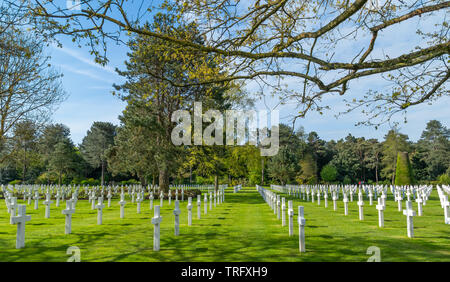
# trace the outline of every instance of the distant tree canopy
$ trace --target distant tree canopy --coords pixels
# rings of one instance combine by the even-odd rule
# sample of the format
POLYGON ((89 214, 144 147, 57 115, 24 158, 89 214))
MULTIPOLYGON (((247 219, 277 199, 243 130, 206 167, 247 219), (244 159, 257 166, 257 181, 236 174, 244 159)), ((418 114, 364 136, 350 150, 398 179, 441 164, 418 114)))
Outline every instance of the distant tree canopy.
POLYGON ((111 123, 107 122, 94 122, 90 129, 87 131, 87 135, 83 139, 82 143, 80 146, 80 150, 83 157, 93 168, 101 167, 101 185, 104 185, 104 178, 105 170, 107 166, 107 153, 109 149, 113 146, 114 142, 114 138, 116 135, 116 126, 111 123))

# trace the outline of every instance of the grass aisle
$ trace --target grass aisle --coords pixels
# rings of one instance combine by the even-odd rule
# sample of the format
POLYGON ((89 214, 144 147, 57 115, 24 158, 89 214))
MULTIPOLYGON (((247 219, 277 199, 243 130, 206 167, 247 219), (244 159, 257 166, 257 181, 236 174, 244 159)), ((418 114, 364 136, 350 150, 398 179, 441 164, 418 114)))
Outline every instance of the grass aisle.
MULTIPOLYGON (((119 218, 119 210, 118 199, 113 199, 111 208, 105 207, 103 215, 103 225, 97 226, 97 210, 92 210, 87 200, 79 200, 73 220, 72 234, 64 236, 64 216, 60 213, 65 203, 57 209, 53 202, 50 219, 44 219, 45 206, 40 202, 39 210, 33 210, 34 203, 27 207, 27 214, 31 214, 32 220, 26 224, 26 248, 19 250, 15 249, 16 225, 9 225, 9 215, 3 202, 0 211, 0 261, 65 261, 71 256, 66 253, 68 247, 75 246, 81 249, 81 261, 254 261, 258 262, 271 261, 366 261, 371 256, 366 253, 368 247, 373 246, 380 248, 382 261, 450 261, 450 226, 443 223, 443 212, 434 193, 424 208, 424 217, 414 217, 415 239, 406 238, 406 220, 393 201, 389 198, 385 215, 385 228, 378 228, 377 210, 366 201, 364 209, 365 221, 359 221, 356 201, 349 203, 349 215, 344 217, 342 200, 338 201, 338 211, 334 213, 331 199, 328 208, 324 208, 324 199, 320 205, 293 198, 295 215, 299 204, 305 206, 306 229, 306 253, 300 254, 298 250, 298 233, 297 214, 294 218, 294 236, 288 237, 288 226, 282 227, 281 222, 253 187, 248 187, 234 194, 231 188, 227 190, 225 202, 210 211, 208 202, 208 215, 203 215, 203 196, 201 210, 201 220, 197 219, 197 204, 193 201, 193 226, 187 226, 187 199, 180 203, 180 236, 174 236, 174 202, 169 206, 166 200, 160 212, 163 217, 161 228, 161 252, 153 252, 153 226, 150 221, 153 214, 147 199, 141 206, 141 214, 136 214, 136 204, 127 198, 124 220, 119 218)), ((155 200, 153 205, 158 205, 159 201, 155 200)))

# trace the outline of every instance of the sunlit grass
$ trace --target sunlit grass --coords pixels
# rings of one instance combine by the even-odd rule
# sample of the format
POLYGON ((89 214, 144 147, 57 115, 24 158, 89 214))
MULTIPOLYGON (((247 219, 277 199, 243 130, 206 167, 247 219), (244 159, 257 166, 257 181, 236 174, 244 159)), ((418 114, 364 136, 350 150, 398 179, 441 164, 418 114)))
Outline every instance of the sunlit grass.
MULTIPOLYGON (((197 204, 193 200, 193 226, 187 226, 187 199, 179 205, 182 211, 180 218, 180 236, 174 236, 174 200, 170 207, 166 200, 161 211, 163 218, 161 226, 161 251, 153 252, 153 226, 150 221, 154 211, 149 209, 149 199, 141 204, 141 214, 137 214, 135 205, 128 197, 125 212, 125 218, 120 220, 118 198, 113 198, 111 208, 104 207, 103 216, 103 225, 97 225, 97 210, 92 210, 88 200, 79 200, 72 222, 72 234, 64 235, 64 216, 60 210, 66 207, 63 201, 58 209, 52 204, 51 219, 44 219, 45 207, 40 200, 39 210, 33 210, 34 203, 27 207, 27 213, 33 218, 26 226, 25 249, 15 250, 16 225, 9 225, 9 215, 2 199, 0 211, 0 261, 65 261, 71 256, 65 253, 68 247, 75 246, 81 249, 81 261, 299 261, 365 261, 371 256, 366 253, 368 247, 375 246, 381 248, 381 261, 450 261, 450 225, 444 225, 443 211, 434 191, 424 210, 424 216, 414 217, 415 239, 406 237, 406 219, 401 212, 397 211, 397 204, 389 197, 385 214, 385 228, 378 228, 378 219, 377 210, 366 201, 364 208, 365 220, 359 222, 356 201, 349 203, 349 216, 344 216, 342 199, 338 203, 338 211, 334 212, 331 198, 326 209, 322 198, 320 207, 315 203, 294 199, 294 212, 299 204, 305 206, 306 229, 306 253, 298 253, 298 233, 297 214, 294 218, 294 236, 288 237, 288 226, 281 227, 281 222, 253 187, 243 189, 236 194, 232 193, 232 189, 227 190, 225 202, 210 211, 208 201, 208 215, 203 215, 203 196, 201 205, 202 219, 197 219, 197 204)), ((160 200, 155 200, 153 205, 158 205, 160 200)))

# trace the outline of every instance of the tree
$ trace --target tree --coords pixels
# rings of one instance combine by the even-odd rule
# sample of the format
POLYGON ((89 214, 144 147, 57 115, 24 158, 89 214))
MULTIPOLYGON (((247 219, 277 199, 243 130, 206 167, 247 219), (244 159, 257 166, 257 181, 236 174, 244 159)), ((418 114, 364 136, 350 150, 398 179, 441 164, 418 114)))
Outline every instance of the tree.
POLYGON ((93 167, 96 168, 101 167, 101 185, 104 186, 104 178, 105 170, 107 166, 107 158, 106 153, 114 143, 114 138, 116 134, 116 126, 109 122, 94 122, 87 134, 83 139, 82 143, 80 146, 80 150, 84 159, 93 167))
POLYGON ((68 173, 74 170, 75 165, 74 160, 75 151, 72 143, 67 140, 62 140, 57 143, 54 148, 54 151, 51 156, 49 160, 49 166, 50 170, 56 172, 58 175, 58 185, 62 185, 62 176, 64 173, 68 173))
POLYGON ((391 183, 394 184, 395 178, 396 163, 397 159, 398 152, 403 151, 410 152, 410 145, 408 141, 408 136, 404 134, 399 133, 399 131, 395 128, 389 131, 385 136, 385 140, 383 143, 382 158, 381 160, 383 165, 383 169, 381 171, 381 175, 386 179, 391 179, 391 183))
POLYGON ((398 155, 396 164, 396 168, 395 185, 409 185, 414 184, 414 178, 410 162, 408 153, 406 152, 398 152, 398 155))
POLYGON ((334 166, 330 165, 325 165, 322 169, 320 174, 322 179, 323 180, 328 183, 331 183, 337 179, 337 170, 334 166))
POLYGON ((337 142, 335 147, 336 153, 333 157, 329 164, 334 166, 338 172, 338 180, 345 182, 355 182, 361 170, 361 161, 356 150, 357 144, 357 138, 356 138, 350 134, 344 140, 342 139, 337 142))
POLYGON ((353 81, 362 78, 383 76, 394 84, 386 91, 369 91, 348 104, 350 109, 363 107, 369 116, 367 124, 385 123, 395 112, 402 112, 415 105, 431 102, 449 94, 445 87, 450 75, 447 65, 450 43, 447 36, 449 27, 444 13, 450 6, 450 1, 386 1, 382 6, 373 4, 380 2, 369 0, 339 1, 309 1, 287 0, 265 1, 162 1, 159 8, 169 10, 180 18, 194 22, 207 40, 207 44, 198 43, 192 38, 181 38, 174 34, 168 34, 160 30, 148 30, 144 24, 154 7, 151 1, 87 0, 80 1, 81 11, 71 11, 65 6, 57 5, 51 0, 34 0, 40 4, 32 7, 33 16, 45 23, 50 34, 59 33, 72 36, 74 40, 89 45, 98 62, 106 63, 108 41, 122 42, 122 33, 143 35, 165 41, 173 45, 214 55, 222 65, 234 70, 227 76, 217 76, 211 72, 199 81, 177 81, 169 79, 174 85, 185 86, 195 84, 214 83, 235 80, 259 80, 278 89, 282 84, 281 79, 288 77, 295 78, 302 87, 278 92, 282 97, 300 102, 299 117, 314 109, 320 110, 325 107, 320 101, 334 93, 345 94, 353 81), (405 43, 409 46, 412 39, 417 39, 419 46, 399 49, 385 50, 378 38, 395 35, 396 27, 410 26, 410 35, 407 42, 396 42, 401 46, 405 43), (351 44, 363 48, 348 48, 344 54, 340 51, 351 44), (437 22, 430 29, 428 22, 437 22), (295 68, 285 62, 293 62, 295 68), (138 12, 132 7, 141 7, 138 12), (337 60, 336 52, 341 54, 337 60))
POLYGON ((65 99, 65 93, 62 89, 60 80, 61 75, 52 68, 50 64, 50 58, 44 54, 44 44, 43 40, 12 26, 0 31, 0 126, 0 153, 6 138, 15 125, 23 121, 30 120, 37 124, 41 124, 45 123, 52 112, 55 106, 65 99))
POLYGON ((450 157, 448 153, 450 150, 450 130, 445 127, 437 120, 432 120, 427 123, 426 128, 422 133, 421 137, 415 147, 415 151, 413 157, 413 163, 414 171, 417 173, 418 179, 427 180, 436 180, 438 176, 444 173, 450 165, 450 157))

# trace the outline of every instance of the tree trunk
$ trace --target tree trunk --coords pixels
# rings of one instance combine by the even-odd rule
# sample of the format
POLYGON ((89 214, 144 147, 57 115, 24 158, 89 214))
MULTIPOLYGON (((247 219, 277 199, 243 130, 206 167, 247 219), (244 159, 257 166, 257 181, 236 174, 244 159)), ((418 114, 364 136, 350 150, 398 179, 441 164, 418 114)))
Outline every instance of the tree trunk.
POLYGON ((168 169, 166 168, 161 168, 159 171, 159 186, 164 192, 168 192, 169 188, 169 178, 168 169))
POLYGON ((60 188, 62 181, 62 174, 63 173, 59 172, 59 177, 58 182, 60 188))

